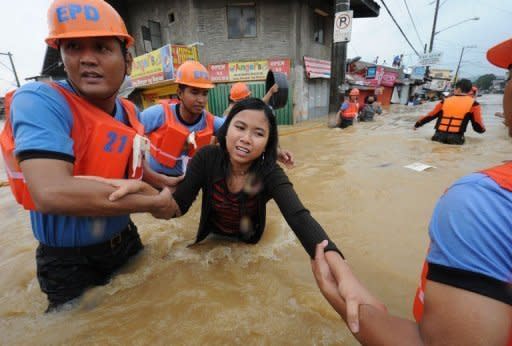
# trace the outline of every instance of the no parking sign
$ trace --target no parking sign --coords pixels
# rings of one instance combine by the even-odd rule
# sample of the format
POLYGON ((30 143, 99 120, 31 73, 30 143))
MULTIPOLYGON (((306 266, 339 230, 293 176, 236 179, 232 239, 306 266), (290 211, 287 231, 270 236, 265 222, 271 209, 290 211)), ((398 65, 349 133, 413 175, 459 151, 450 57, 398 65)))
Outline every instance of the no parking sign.
POLYGON ((346 42, 350 41, 351 35, 352 20, 353 16, 353 11, 348 11, 337 12, 335 16, 334 25, 334 32, 333 39, 334 43, 341 42, 346 42))

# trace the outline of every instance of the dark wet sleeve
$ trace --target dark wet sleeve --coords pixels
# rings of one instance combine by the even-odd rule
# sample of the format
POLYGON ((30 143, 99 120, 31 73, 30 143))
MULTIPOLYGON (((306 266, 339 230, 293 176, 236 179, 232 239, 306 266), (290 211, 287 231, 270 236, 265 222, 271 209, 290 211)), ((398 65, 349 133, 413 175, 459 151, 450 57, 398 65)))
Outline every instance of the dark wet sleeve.
MULTIPOLYGON (((176 202, 180 209, 182 215, 184 215, 188 210, 197 197, 199 191, 204 184, 207 178, 205 173, 209 171, 205 168, 208 164, 208 162, 210 148, 207 146, 199 150, 188 164, 184 180, 178 185, 173 195, 176 202)), ((213 163, 213 160, 209 161, 213 163)))
POLYGON ((425 116, 421 117, 415 124, 415 127, 418 128, 440 116, 442 109, 443 103, 442 101, 437 104, 436 105, 434 109, 425 116))
POLYGON ((477 103, 479 102, 475 102, 471 110, 472 116, 471 121, 473 130, 478 133, 483 133, 486 131, 485 127, 483 123, 483 119, 481 113, 481 108, 480 104, 477 103))
POLYGON ((336 251, 344 258, 342 253, 330 239, 324 230, 316 220, 311 215, 309 211, 303 205, 296 193, 292 184, 280 166, 276 165, 276 167, 268 180, 267 187, 271 197, 274 199, 286 221, 296 235, 308 254, 313 259, 315 255, 316 245, 324 240, 328 240, 328 244, 324 251, 336 251))

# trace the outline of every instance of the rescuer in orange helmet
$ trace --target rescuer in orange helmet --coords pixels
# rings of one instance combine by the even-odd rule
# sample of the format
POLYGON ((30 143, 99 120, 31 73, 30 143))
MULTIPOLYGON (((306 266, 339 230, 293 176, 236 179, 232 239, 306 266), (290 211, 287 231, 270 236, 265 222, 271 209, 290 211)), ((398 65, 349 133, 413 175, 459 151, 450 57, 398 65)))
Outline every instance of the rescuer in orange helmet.
MULTIPOLYGON (((229 102, 228 106, 224 112, 222 117, 226 117, 231 109, 234 103, 238 102, 251 96, 252 92, 251 92, 247 83, 241 82, 237 82, 232 85, 230 92, 229 98, 229 102)), ((266 104, 269 104, 271 98, 279 89, 278 85, 274 84, 267 92, 262 99, 266 104)))
POLYGON ((138 118, 138 111, 132 102, 117 97, 118 91, 126 75, 130 74, 132 58, 126 49, 134 43, 118 13, 104 0, 54 0, 48 11, 49 34, 45 43, 59 51, 67 76, 65 81, 27 83, 16 91, 7 107, 11 109, 0 137, 1 148, 6 164, 10 186, 16 201, 30 211, 32 230, 38 242, 36 253, 37 275, 41 290, 48 296, 48 312, 80 296, 88 287, 107 284, 114 273, 143 248, 136 226, 130 219, 130 213, 149 212, 160 218, 169 218, 171 196, 168 188, 159 192, 148 185, 146 190, 122 200, 112 202, 107 198, 116 189, 112 186, 77 177, 90 175, 121 180, 141 178, 144 147, 144 129, 138 118))
POLYGON ((353 125, 354 120, 358 117, 359 109, 358 97, 360 93, 358 88, 352 88, 349 93, 349 100, 342 103, 342 104, 338 112, 336 117, 337 121, 337 125, 341 128, 345 128, 353 125))

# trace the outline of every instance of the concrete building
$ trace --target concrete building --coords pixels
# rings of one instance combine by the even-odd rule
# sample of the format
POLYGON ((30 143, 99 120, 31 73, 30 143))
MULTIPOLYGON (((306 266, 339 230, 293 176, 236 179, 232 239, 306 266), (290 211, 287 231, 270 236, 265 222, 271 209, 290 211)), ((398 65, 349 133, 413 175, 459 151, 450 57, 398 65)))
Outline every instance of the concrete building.
MULTIPOLYGON (((219 110, 227 104, 226 91, 230 83, 241 80, 249 81, 256 90, 262 89, 263 79, 269 67, 285 73, 290 84, 289 117, 284 123, 293 123, 327 114, 329 102, 329 76, 334 20, 334 1, 308 0, 284 0, 280 1, 260 0, 249 2, 241 2, 225 0, 109 0, 125 20, 129 31, 136 40, 134 55, 140 55, 169 44, 197 45, 199 52, 199 60, 205 65, 210 65, 219 70, 226 69, 216 75, 218 86, 211 95, 210 109, 219 115, 219 110), (327 73, 322 73, 322 67, 327 66, 327 73), (320 65, 321 71, 315 70, 320 65)), ((350 0, 351 7, 354 11, 354 17, 373 17, 379 14, 379 6, 372 0, 350 0)))
POLYGON ((505 88, 506 82, 506 78, 502 76, 497 76, 492 82, 492 84, 490 88, 490 91, 494 93, 503 93, 505 88))

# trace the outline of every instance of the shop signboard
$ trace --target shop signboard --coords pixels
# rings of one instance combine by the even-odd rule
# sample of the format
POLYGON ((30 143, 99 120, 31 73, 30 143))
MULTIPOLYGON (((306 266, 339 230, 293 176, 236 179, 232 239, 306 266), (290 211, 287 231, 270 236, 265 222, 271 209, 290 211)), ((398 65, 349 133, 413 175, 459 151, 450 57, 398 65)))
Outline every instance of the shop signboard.
POLYGON ((268 70, 270 69, 275 72, 280 72, 284 74, 289 78, 290 72, 290 59, 284 59, 272 58, 274 59, 239 62, 233 62, 207 65, 212 81, 215 83, 220 83, 242 81, 248 81, 265 80, 268 70))
POLYGON ((366 69, 366 73, 365 78, 368 79, 374 79, 376 75, 377 67, 378 66, 371 66, 366 69))
POLYGON ((289 78, 290 72, 290 60, 288 59, 269 59, 268 62, 268 68, 274 72, 277 72, 285 74, 287 78, 289 78))
POLYGON ((185 45, 172 45, 172 55, 174 67, 175 71, 183 63, 188 60, 192 60, 199 61, 197 46, 190 47, 185 45))
POLYGON ((426 66, 416 66, 412 68, 412 73, 411 71, 410 79, 415 80, 423 80, 425 76, 426 70, 426 66))
POLYGON ((174 79, 174 73, 173 58, 172 58, 170 45, 166 45, 156 50, 134 58, 132 66, 131 80, 134 87, 148 85, 165 80, 174 79))
POLYGON ((216 83, 229 82, 230 78, 229 73, 229 68, 227 63, 222 63, 224 64, 210 64, 208 67, 209 72, 212 82, 216 83))
POLYGON ((426 84, 425 87, 425 88, 436 91, 444 91, 448 85, 449 81, 441 79, 433 79, 431 82, 426 84))
POLYGON ((438 64, 440 63, 442 56, 442 52, 432 52, 428 53, 420 54, 419 59, 418 65, 424 66, 428 66, 438 64))
POLYGON ((308 78, 322 78, 329 79, 331 76, 331 62, 328 60, 318 59, 310 57, 304 56, 304 63, 306 74, 308 78))
POLYGON ((371 86, 375 87, 380 86, 385 72, 384 67, 380 66, 377 66, 376 69, 375 73, 375 77, 372 79, 368 80, 368 84, 371 86))
POLYGON ((398 74, 397 72, 389 71, 385 71, 382 77, 381 83, 379 83, 383 86, 389 87, 393 87, 397 78, 398 78, 398 74))
POLYGON ((229 68, 230 80, 233 81, 245 81, 260 80, 264 80, 268 71, 268 60, 256 60, 258 61, 242 62, 232 62, 228 63, 229 68))

